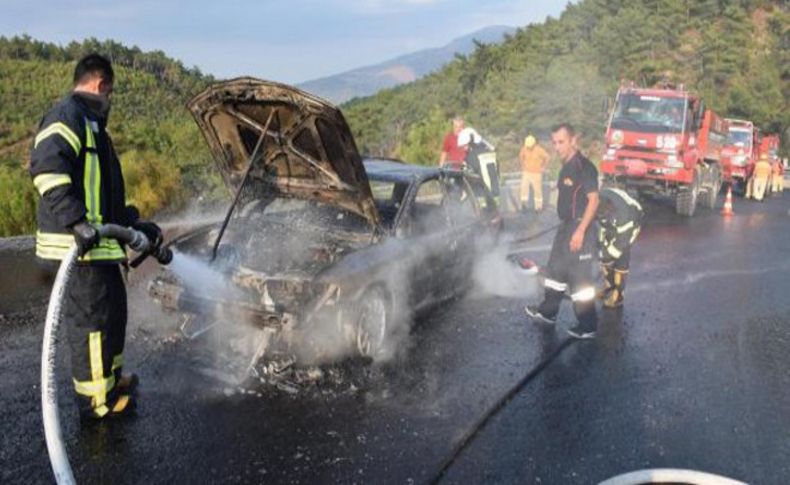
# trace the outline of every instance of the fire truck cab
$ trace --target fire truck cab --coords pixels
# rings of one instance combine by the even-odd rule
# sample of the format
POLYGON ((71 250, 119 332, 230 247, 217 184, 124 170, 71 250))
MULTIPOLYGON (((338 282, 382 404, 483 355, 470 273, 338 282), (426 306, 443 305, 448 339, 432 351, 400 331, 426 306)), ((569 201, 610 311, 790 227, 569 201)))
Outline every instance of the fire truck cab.
POLYGON ((728 138, 725 146, 722 151, 722 164, 724 181, 731 184, 735 192, 744 193, 748 181, 758 157, 759 139, 759 132, 751 121, 734 119, 726 119, 728 126, 728 138))
POLYGON ((649 89, 630 87, 620 87, 606 132, 606 146, 600 167, 605 184, 619 186, 638 193, 658 194, 673 197, 677 214, 693 216, 699 201, 708 208, 714 208, 722 184, 721 151, 727 136, 727 123, 707 107, 700 97, 680 86, 680 89, 668 88, 649 89))

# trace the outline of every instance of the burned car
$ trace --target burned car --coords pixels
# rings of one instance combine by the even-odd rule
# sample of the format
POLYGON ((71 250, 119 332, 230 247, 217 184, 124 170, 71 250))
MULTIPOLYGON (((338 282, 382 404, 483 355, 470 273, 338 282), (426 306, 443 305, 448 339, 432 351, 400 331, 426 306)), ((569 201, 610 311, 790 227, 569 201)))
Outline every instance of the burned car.
POLYGON ((480 178, 467 173, 410 165, 392 159, 362 159, 341 111, 327 102, 289 86, 244 77, 214 85, 190 100, 189 107, 234 198, 224 220, 192 228, 171 242, 177 258, 185 254, 205 263, 228 284, 221 289, 204 280, 194 282, 165 268, 150 284, 149 293, 165 308, 186 314, 211 314, 229 323, 239 322, 268 330, 272 342, 299 352, 308 346, 311 350, 307 360, 326 360, 346 356, 348 350, 377 359, 391 356, 415 312, 459 294, 468 287, 476 252, 498 234, 502 222, 495 204, 480 178), (324 349, 327 341, 346 344, 343 351, 324 349))

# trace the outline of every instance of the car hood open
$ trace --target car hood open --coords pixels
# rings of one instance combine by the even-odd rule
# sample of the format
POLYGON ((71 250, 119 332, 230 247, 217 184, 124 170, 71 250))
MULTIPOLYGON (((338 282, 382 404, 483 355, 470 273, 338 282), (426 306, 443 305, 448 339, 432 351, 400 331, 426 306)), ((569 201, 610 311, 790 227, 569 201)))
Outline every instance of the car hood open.
POLYGON ((188 105, 209 146, 214 159, 227 185, 235 191, 243 180, 248 161, 265 129, 266 135, 250 170, 249 179, 242 193, 244 197, 289 197, 319 201, 341 207, 362 216, 374 227, 378 226, 379 220, 364 167, 349 128, 340 110, 326 101, 290 86, 252 78, 238 78, 213 85, 193 98, 188 105))

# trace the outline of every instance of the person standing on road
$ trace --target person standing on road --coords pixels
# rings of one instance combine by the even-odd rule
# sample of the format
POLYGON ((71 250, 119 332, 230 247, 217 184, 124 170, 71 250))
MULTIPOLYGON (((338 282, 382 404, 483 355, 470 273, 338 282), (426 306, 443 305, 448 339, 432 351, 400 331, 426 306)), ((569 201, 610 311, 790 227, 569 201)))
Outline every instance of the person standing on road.
POLYGON ((569 289, 578 323, 567 331, 572 338, 587 339, 596 337, 597 317, 595 305, 596 292, 592 275, 593 267, 593 253, 596 247, 596 235, 593 229, 593 222, 598 206, 598 172, 594 165, 578 151, 575 131, 569 123, 563 123, 552 128, 552 144, 563 163, 557 183, 558 192, 557 213, 562 222, 555 236, 546 270, 544 299, 538 306, 526 305, 525 311, 534 321, 554 325, 565 292, 569 289))
POLYGON ((519 158, 522 172, 520 188, 520 196, 521 210, 526 210, 529 200, 530 192, 532 192, 534 201, 534 211, 541 211, 543 206, 542 182, 543 178, 543 174, 548 164, 549 158, 548 154, 537 142, 536 138, 530 134, 525 138, 524 143, 519 152, 519 158))
POLYGON ((458 135, 457 145, 466 151, 465 162, 465 166, 467 170, 481 177, 493 196, 497 204, 499 204, 500 196, 499 175, 495 155, 495 147, 487 141, 472 127, 465 127, 458 135))
POLYGON ((771 176, 772 168, 766 153, 761 153, 759 159, 755 165, 753 176, 753 187, 752 194, 755 200, 759 201, 763 200, 770 176, 771 176))
POLYGON ((445 135, 439 161, 439 166, 445 166, 458 170, 462 169, 466 155, 466 147, 458 146, 458 134, 464 129, 465 123, 463 117, 457 116, 452 119, 452 130, 445 135))
POLYGON ((599 228, 599 257, 604 278, 604 287, 599 293, 599 298, 603 300, 603 306, 607 308, 616 308, 622 306, 626 279, 629 269, 631 247, 639 234, 644 213, 640 204, 623 190, 614 188, 605 188, 600 191, 599 197, 600 201, 597 213, 597 220, 599 228))
POLYGON ((76 64, 73 91, 50 110, 41 121, 31 154, 30 173, 40 197, 37 215, 36 255, 50 267, 65 257, 73 243, 77 244, 79 257, 64 295, 63 316, 71 349, 72 375, 82 417, 98 419, 129 414, 135 409, 134 389, 138 383, 137 375, 122 373, 127 313, 126 289, 121 267, 126 261, 125 250, 116 239, 100 237, 96 225, 109 223, 131 226, 144 233, 154 245, 161 242, 161 230, 153 223, 141 221, 137 209, 125 204, 125 190, 121 167, 106 129, 113 89, 114 74, 110 61, 97 54, 89 54, 76 64))
POLYGON ((772 163, 772 168, 773 170, 771 180, 771 192, 775 195, 782 195, 783 190, 784 168, 782 162, 778 157, 772 163))

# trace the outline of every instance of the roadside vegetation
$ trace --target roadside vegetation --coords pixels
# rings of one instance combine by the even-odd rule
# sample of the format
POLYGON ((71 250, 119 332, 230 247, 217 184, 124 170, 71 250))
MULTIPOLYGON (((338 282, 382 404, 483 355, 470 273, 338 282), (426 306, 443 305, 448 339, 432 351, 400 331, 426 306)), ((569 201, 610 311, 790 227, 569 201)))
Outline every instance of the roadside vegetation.
MULTIPOLYGON (((700 93, 716 112, 726 116, 753 120, 766 133, 786 133, 790 125, 790 18, 785 1, 729 0, 585 0, 569 5, 559 18, 518 30, 499 45, 480 45, 472 55, 457 58, 444 69, 408 85, 385 90, 369 98, 352 100, 343 106, 359 147, 364 153, 400 157, 414 163, 436 164, 443 134, 449 129, 449 118, 457 113, 497 146, 499 165, 505 170, 516 170, 518 147, 529 130, 547 143, 551 125, 563 120, 571 121, 581 132, 586 153, 594 160, 600 157, 607 112, 621 80, 630 80, 641 86, 651 86, 666 77, 700 93)), ((790 139, 785 135, 783 146, 787 149, 790 139)))
MULTIPOLYGON (((782 151, 788 153, 790 120, 790 14, 784 0, 584 0, 569 5, 559 18, 522 28, 498 45, 480 45, 472 55, 459 57, 439 71, 412 83, 342 105, 362 154, 400 157, 410 162, 429 165, 437 162, 443 133, 447 131, 451 115, 460 114, 496 146, 502 170, 514 170, 521 140, 530 131, 547 143, 550 125, 562 120, 573 122, 582 133, 585 152, 594 160, 599 157, 607 109, 622 78, 647 87, 666 77, 701 93, 712 108, 724 116, 753 120, 765 133, 783 133, 782 151)), ((70 77, 77 59, 92 51, 110 56, 116 65, 117 85, 109 128, 126 173, 129 198, 148 215, 176 210, 199 197, 204 201, 218 200, 225 191, 200 134, 183 104, 213 80, 195 68, 189 69, 160 51, 146 52, 111 41, 87 40, 60 46, 23 37, 0 38, 0 192, 0 237, 34 232, 36 195, 26 172, 32 140, 41 115, 70 89, 70 77)))
POLYGON ((167 57, 161 52, 143 52, 136 48, 128 48, 116 42, 90 39, 63 47, 25 37, 0 38, 0 165, 0 237, 35 232, 35 211, 37 196, 26 171, 33 139, 39 122, 44 113, 70 90, 73 70, 77 60, 87 53, 100 52, 113 59, 117 79, 108 129, 123 165, 129 201, 135 203, 146 216, 165 210, 177 210, 187 202, 199 196, 206 201, 217 200, 225 191, 200 134, 185 106, 187 100, 210 83, 212 78, 167 57))

